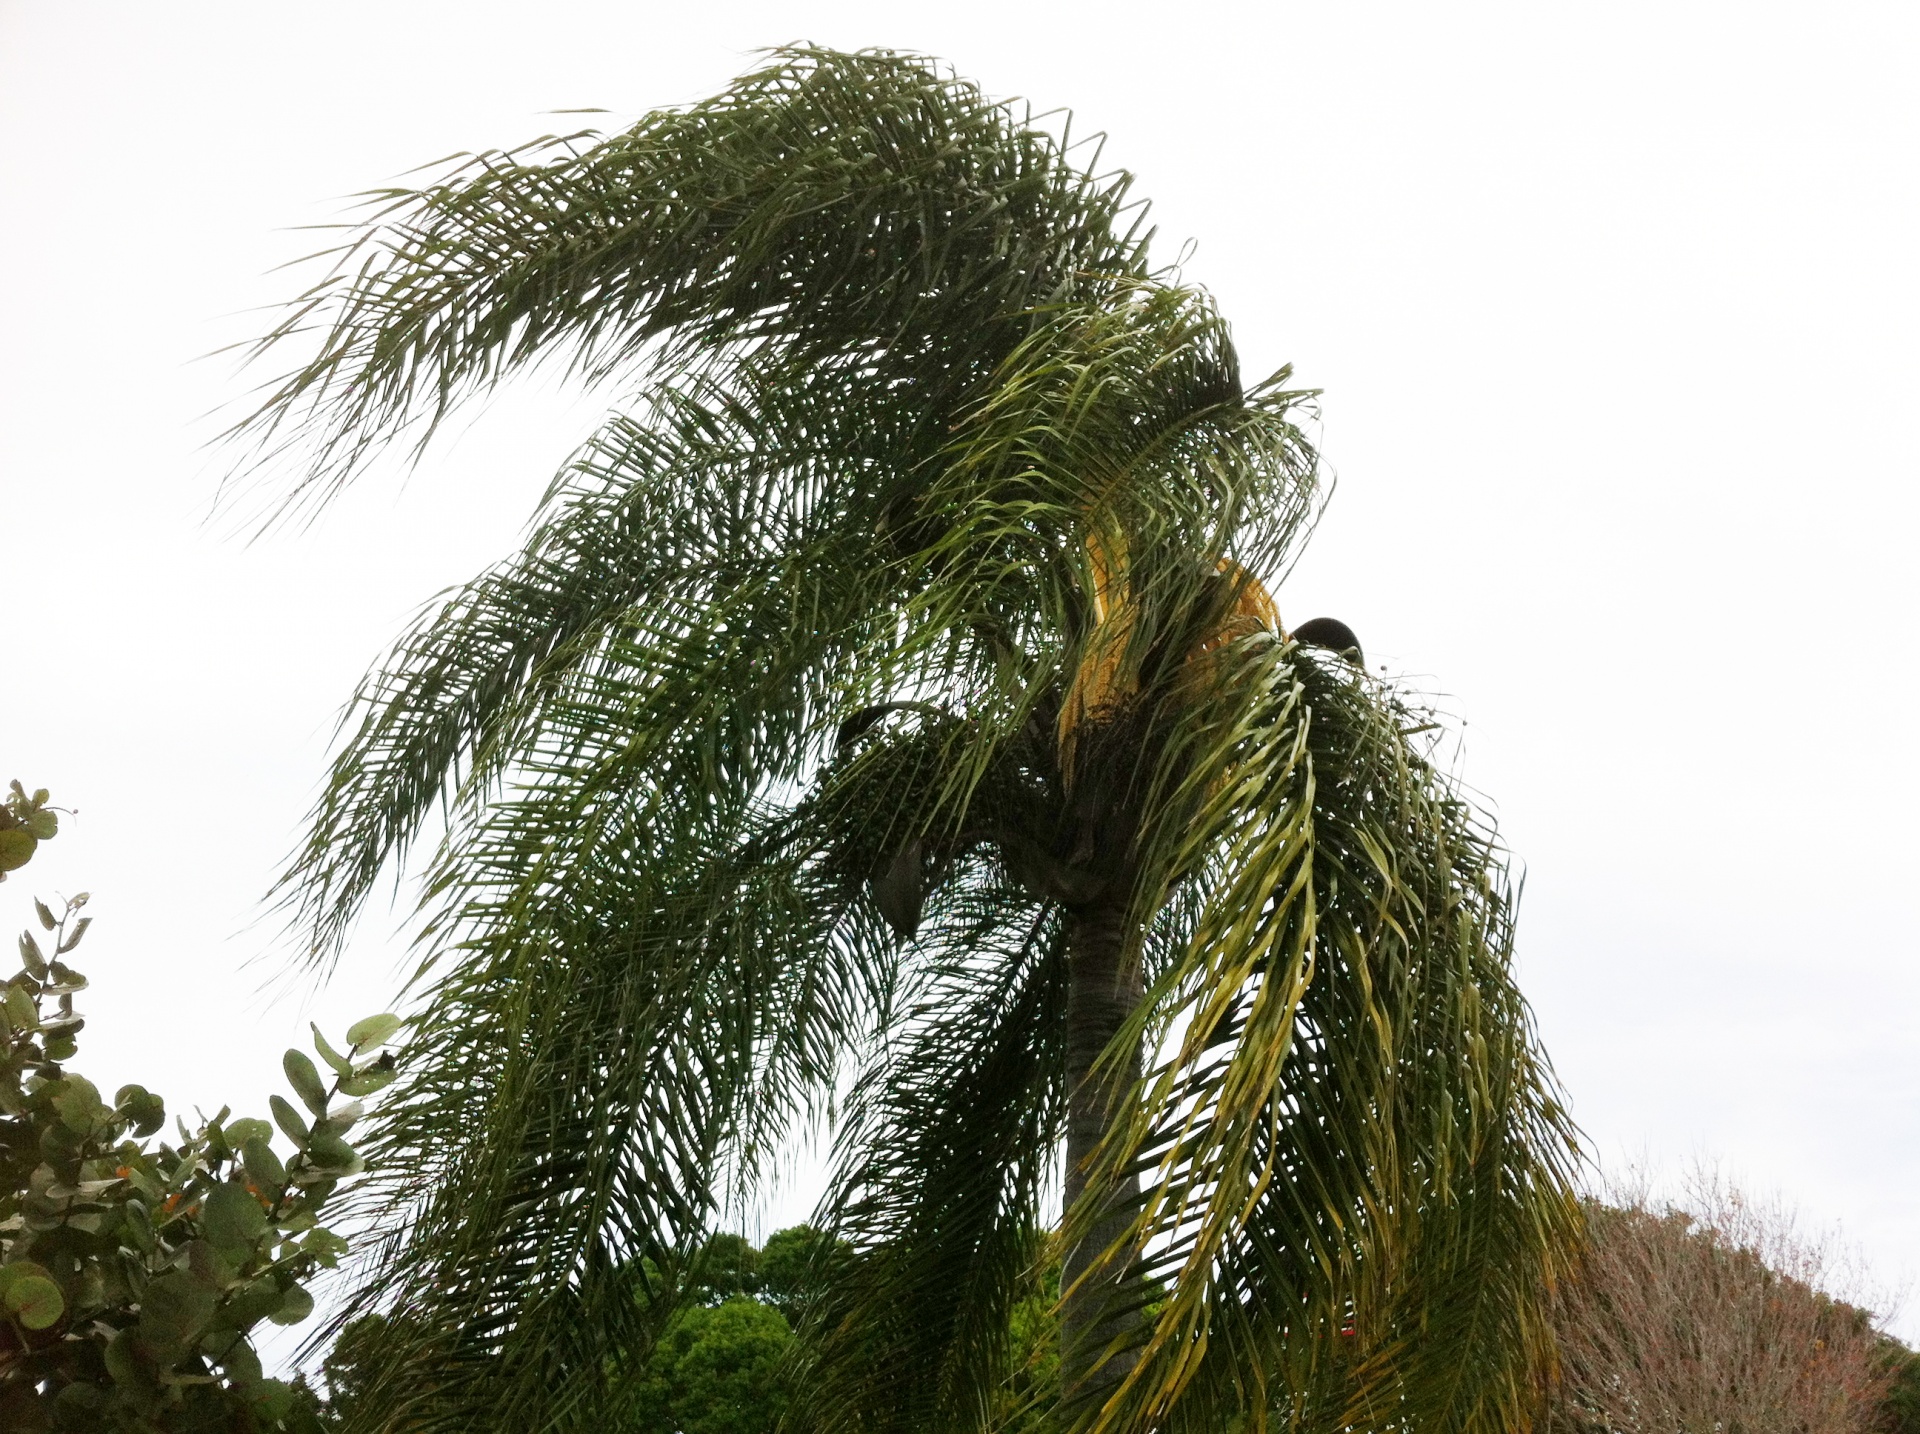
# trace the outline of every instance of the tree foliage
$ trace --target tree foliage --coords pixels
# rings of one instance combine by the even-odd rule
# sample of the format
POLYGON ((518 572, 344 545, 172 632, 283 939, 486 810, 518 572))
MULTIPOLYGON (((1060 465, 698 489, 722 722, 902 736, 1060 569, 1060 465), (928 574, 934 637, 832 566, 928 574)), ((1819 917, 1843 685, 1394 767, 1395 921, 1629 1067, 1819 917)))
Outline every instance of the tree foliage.
POLYGON ((1876 1426, 1876 1434, 1920 1434, 1920 1353, 1890 1339, 1882 1346, 1886 1363, 1887 1395, 1876 1426))
POLYGON ((1878 1329, 1870 1312, 1834 1296, 1827 1287, 1835 1272, 1832 1250, 1820 1241, 1799 1236, 1786 1212, 1745 1198, 1722 1182, 1702 1181, 1687 1209, 1629 1193, 1621 1205, 1591 1204, 1588 1244, 1577 1276, 1561 1284, 1553 1306, 1562 1364, 1543 1427, 1550 1434, 1638 1434, 1643 1431, 1738 1429, 1747 1434, 1872 1434, 1902 1427, 1902 1378, 1913 1357, 1878 1329))
MULTIPOLYGON (((777 1231, 758 1249, 742 1235, 720 1231, 708 1239, 685 1283, 683 1297, 648 1356, 645 1376, 632 1416, 619 1426, 619 1434, 772 1434, 788 1404, 794 1324, 822 1282, 821 1272, 848 1252, 830 1250, 816 1231, 803 1225, 777 1231)), ((345 1427, 370 1395, 381 1344, 392 1336, 393 1321, 378 1314, 361 1317, 343 1331, 323 1362, 329 1398, 323 1415, 329 1428, 345 1427)))
POLYGON ((57 810, 48 805, 50 794, 43 788, 29 794, 18 780, 14 780, 5 799, 0 801, 0 881, 5 880, 6 874, 23 866, 32 859, 40 842, 54 837, 58 832, 59 819, 57 810))
POLYGON ((1510 1429, 1523 1417, 1547 1335, 1539 1291, 1574 1237, 1570 1133, 1510 974, 1511 894, 1492 829, 1430 759, 1425 715, 1351 662, 1288 636, 1268 592, 1312 523, 1320 475, 1288 371, 1248 383, 1209 296, 1150 262, 1142 211, 1092 147, 914 56, 788 49, 711 100, 601 133, 464 158, 422 187, 384 192, 261 352, 300 352, 242 434, 301 465, 286 511, 323 500, 396 435, 421 443, 463 402, 543 360, 622 392, 620 408, 553 481, 523 551, 438 601, 364 682, 283 894, 324 967, 380 874, 430 836, 416 1053, 379 1128, 375 1209, 389 1232, 362 1300, 406 1313, 383 1355, 379 1428, 599 1429, 630 1411, 719 1210, 754 1193, 788 1137, 830 1119, 836 1171, 817 1223, 856 1252, 800 1325, 792 1419, 856 1431, 975 1429, 1001 1404, 1011 1314, 1066 1253, 1066 1306, 1085 1309, 1087 1251, 1166 1290, 1151 1312, 1121 1310, 1080 1417, 1112 1427, 1207 1428, 1269 1412, 1436 1429, 1510 1429), (1089 1053, 1068 1022, 1089 931, 1130 996, 1089 1053), (1070 1104, 1099 1083, 1104 1134, 1065 1173, 1080 1197, 1053 1232, 1070 1104))
MULTIPOLYGON (((383 1016, 356 1025, 339 1055, 315 1032, 316 1046, 334 1069, 327 1083, 301 1051, 287 1051, 286 1070, 304 1111, 272 1096, 274 1118, 294 1148, 285 1158, 273 1148, 274 1127, 265 1120, 231 1118, 227 1109, 191 1128, 179 1122, 177 1142, 152 1142, 166 1120, 162 1099, 139 1085, 123 1085, 110 1101, 70 1066, 84 1022, 73 1006, 87 980, 66 961, 87 931, 84 893, 57 910, 35 901, 39 927, 20 936, 21 968, 0 990, 0 1392, 0 1425, 11 1431, 124 1431, 128 1434, 184 1434, 187 1430, 258 1431, 315 1429, 311 1407, 291 1384, 264 1376, 251 1336, 262 1323, 297 1324, 312 1312, 311 1277, 337 1263, 346 1243, 320 1224, 322 1208, 362 1162, 342 1138, 361 1112, 338 1096, 369 1093, 391 1078, 391 1060, 373 1054, 398 1024, 383 1016)), ((26 799, 16 783, 12 816, 39 841, 55 834, 44 791, 26 799)))

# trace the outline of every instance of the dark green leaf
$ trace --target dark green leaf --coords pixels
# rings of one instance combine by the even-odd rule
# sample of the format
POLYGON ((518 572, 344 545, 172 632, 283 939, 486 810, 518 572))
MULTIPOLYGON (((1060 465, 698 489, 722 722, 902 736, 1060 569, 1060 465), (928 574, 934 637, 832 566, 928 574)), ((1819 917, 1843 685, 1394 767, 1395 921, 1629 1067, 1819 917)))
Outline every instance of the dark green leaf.
POLYGON ((37 981, 44 980, 48 974, 48 965, 36 941, 30 933, 22 932, 18 938, 19 949, 24 967, 37 981))
MULTIPOLYGON (((254 1385, 262 1379, 262 1367, 257 1353, 246 1339, 223 1341, 219 1356, 219 1364, 230 1380, 243 1388, 254 1385)), ((280 1293, 267 1282, 266 1289, 270 1297, 270 1304, 277 1304, 280 1293)), ((240 1327, 247 1330, 264 1317, 264 1312, 240 1327)))
POLYGON ((279 1305, 269 1316, 273 1323, 284 1325, 292 1325, 300 1323, 310 1315, 314 1307, 313 1296, 303 1287, 295 1283, 286 1290, 279 1305))
POLYGON ((307 1151, 310 1157, 321 1169, 344 1173, 352 1173, 359 1168, 359 1160, 355 1151, 337 1135, 315 1131, 307 1151))
POLYGON ((242 1185, 231 1182, 223 1182, 213 1187, 205 1197, 200 1216, 201 1233, 223 1257, 238 1263, 248 1258, 267 1225, 266 1215, 259 1200, 242 1185))
POLYGON ((298 1050, 288 1049, 283 1058, 283 1068, 290 1083, 303 1102, 316 1117, 324 1116, 327 1108, 327 1089, 311 1059, 298 1050))
POLYGON ((163 1363, 171 1363, 198 1339, 214 1313, 217 1299, 213 1290, 185 1273, 176 1272, 162 1275, 149 1281, 142 1296, 138 1329, 142 1343, 163 1363))
POLYGON ((264 1137, 254 1136, 245 1141, 242 1147, 243 1159, 249 1177, 263 1193, 277 1191, 287 1181, 285 1168, 264 1137))
POLYGON ((293 1390, 286 1382, 272 1378, 262 1378, 251 1389, 254 1406, 260 1417, 272 1423, 283 1420, 291 1413, 293 1406, 293 1390))
POLYGON ((149 1394, 157 1389, 157 1379, 150 1363, 138 1350, 136 1329, 124 1328, 112 1335, 105 1352, 104 1361, 109 1374, 120 1388, 123 1397, 149 1394))
POLYGON ((278 1095, 269 1096, 269 1105, 274 1119, 288 1139, 299 1149, 306 1150, 310 1136, 308 1126, 290 1104, 278 1095))
POLYGON ((165 1108, 163 1098, 137 1085, 128 1085, 121 1088, 116 1094, 115 1109, 129 1123, 133 1135, 143 1138, 152 1134, 164 1124, 165 1108))
POLYGON ((7 1286, 4 1298, 6 1308, 25 1327, 32 1330, 48 1329, 59 1320, 65 1309, 65 1301, 58 1286, 47 1276, 30 1274, 14 1280, 7 1286))
POLYGON ((228 1297, 221 1311, 221 1323, 228 1328, 244 1333, 281 1306, 283 1292, 271 1277, 264 1277, 255 1280, 228 1297))

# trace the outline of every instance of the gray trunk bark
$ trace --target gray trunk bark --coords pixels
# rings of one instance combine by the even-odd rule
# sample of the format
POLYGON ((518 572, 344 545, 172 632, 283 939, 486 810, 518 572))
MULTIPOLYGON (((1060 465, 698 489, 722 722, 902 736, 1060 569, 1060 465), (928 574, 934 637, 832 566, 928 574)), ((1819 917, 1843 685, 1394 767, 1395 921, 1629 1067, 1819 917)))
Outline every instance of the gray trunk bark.
MULTIPOLYGON (((1139 1078, 1141 1059, 1137 1048, 1116 1081, 1095 1076, 1094 1066, 1144 995, 1138 960, 1129 957, 1124 908, 1101 906, 1073 913, 1068 928, 1069 977, 1066 1040, 1068 1104, 1065 1204, 1070 1210, 1088 1189, 1087 1163, 1103 1139, 1116 1108, 1116 1090, 1139 1078)), ((1129 1179, 1125 1187, 1102 1192, 1109 1209, 1084 1240, 1066 1252, 1063 1265, 1062 1356, 1063 1394, 1070 1402, 1096 1397, 1125 1375, 1133 1360, 1121 1355, 1095 1368, 1110 1341, 1138 1316, 1124 1308, 1133 1302, 1128 1258, 1100 1259, 1127 1228, 1138 1183, 1129 1179)))

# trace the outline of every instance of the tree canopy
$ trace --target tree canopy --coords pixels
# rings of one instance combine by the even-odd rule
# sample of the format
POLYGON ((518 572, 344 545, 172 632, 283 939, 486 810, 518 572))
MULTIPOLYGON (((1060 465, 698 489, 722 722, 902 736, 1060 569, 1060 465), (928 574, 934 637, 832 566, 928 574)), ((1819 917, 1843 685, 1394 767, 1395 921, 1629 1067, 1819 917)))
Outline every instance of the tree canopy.
POLYGON ((829 1129, 835 1170, 816 1223, 850 1250, 799 1323, 791 1422, 873 1431, 981 1428, 1004 1405, 1012 1314, 1062 1258, 1069 1417, 1110 1428, 1213 1429, 1240 1417, 1463 1431, 1515 1428, 1531 1403, 1546 1339, 1542 1291, 1576 1230, 1571 1134, 1511 975, 1512 895, 1493 829, 1430 758, 1428 722, 1323 625, 1286 629, 1272 595, 1318 510, 1320 471, 1288 371, 1248 383, 1212 299, 1151 259, 1143 210, 1093 147, 915 56, 785 49, 711 101, 649 115, 632 128, 463 158, 428 185, 384 192, 261 353, 300 353, 241 434, 297 466, 285 511, 324 501, 390 439, 423 443, 458 406, 542 361, 621 392, 617 410, 552 481, 523 550, 435 603, 362 684, 283 895, 323 967, 381 874, 428 840, 416 1031, 374 1144, 386 1230, 362 1297, 404 1312, 375 1372, 383 1428, 599 1429, 635 1406, 721 1210, 756 1195, 797 1131, 829 1129))

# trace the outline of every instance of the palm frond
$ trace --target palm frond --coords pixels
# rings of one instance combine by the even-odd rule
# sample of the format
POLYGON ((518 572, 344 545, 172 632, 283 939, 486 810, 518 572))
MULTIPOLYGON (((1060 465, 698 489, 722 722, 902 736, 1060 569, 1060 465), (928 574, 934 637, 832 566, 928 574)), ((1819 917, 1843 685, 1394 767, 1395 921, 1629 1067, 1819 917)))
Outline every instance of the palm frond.
POLYGON ((1045 1220, 1041 1197, 1053 1185, 1061 1117, 1059 1028, 1066 976, 1058 917, 981 874, 945 902, 938 929, 917 951, 902 994, 903 1012, 853 1089, 839 1135, 840 1163, 819 1219, 853 1251, 831 1274, 803 1331, 796 1426, 872 1432, 981 1429, 995 1391, 1008 1374, 1008 1315, 1036 1268, 1045 1220))
MULTIPOLYGON (((658 390, 638 413, 613 418, 562 473, 523 552, 430 608, 363 683, 342 726, 350 729, 311 818, 308 836, 280 884, 318 959, 332 955, 383 867, 407 848, 442 800, 454 821, 475 819, 518 763, 554 765, 580 759, 587 745, 605 744, 611 731, 678 733, 707 739, 678 776, 708 776, 727 758, 714 745, 724 737, 697 715, 725 692, 795 674, 772 655, 794 646, 796 617, 828 625, 816 640, 830 683, 849 653, 866 645, 888 563, 872 528, 880 497, 860 483, 861 464, 849 454, 851 432, 879 445, 887 436, 882 416, 864 412, 845 391, 761 390, 750 401, 695 380, 658 390), (591 711, 567 712, 600 700, 612 711, 610 728, 591 711)), ((791 706, 739 707, 758 730, 731 735, 759 749, 758 764, 790 774, 799 766, 795 748, 815 710, 796 692, 791 706)))
POLYGON ((861 893, 822 859, 819 832, 782 832, 761 857, 739 858, 769 831, 765 813, 746 811, 720 839, 683 833, 680 860, 637 861, 632 848, 609 841, 594 862, 571 865, 537 892, 515 891, 506 907, 471 918, 510 939, 470 940, 431 985, 405 1079, 395 1086, 370 1158, 389 1174, 364 1195, 366 1208, 406 1230, 368 1271, 363 1298, 403 1308, 422 1330, 419 1348, 394 1352, 394 1382, 381 1396, 397 1412, 423 1397, 422 1427, 457 1427, 484 1403, 501 1429, 542 1428, 563 1417, 552 1392, 562 1387, 591 1406, 671 1307, 671 1289, 636 1290, 637 1270, 679 1267, 711 1227, 729 1170, 768 1156, 760 1133, 831 1095, 841 1061, 889 998, 891 940, 850 908, 861 893), (597 1332, 599 1361, 562 1369, 584 1323, 597 1332))
MULTIPOLYGON (((1477 815, 1410 746, 1396 708, 1350 672, 1266 640, 1244 643, 1216 704, 1225 720, 1196 741, 1216 755, 1189 768, 1221 773, 1191 820, 1158 828, 1174 834, 1159 870, 1198 873, 1200 911, 1186 951, 1163 971, 1130 1036, 1164 1032, 1168 1050, 1102 1154, 1115 1179, 1135 1170, 1146 1177, 1129 1243, 1169 1293, 1120 1388, 1092 1418, 1097 1427, 1135 1428, 1162 1418, 1197 1430, 1249 1408, 1378 1428, 1501 1430, 1523 1423, 1546 1346, 1542 1291, 1578 1231, 1570 1178, 1575 1139, 1538 1053, 1508 965, 1511 907, 1496 848, 1477 815)), ((1067 1239, 1090 1214, 1070 1212, 1067 1239)))
POLYGON ((921 58, 880 51, 842 54, 799 47, 774 52, 771 63, 707 103, 655 113, 622 135, 581 134, 461 159, 437 184, 369 195, 372 216, 341 245, 332 269, 256 348, 261 356, 307 340, 316 351, 272 387, 237 433, 268 447, 291 440, 309 458, 296 493, 324 500, 381 441, 414 428, 423 441, 460 401, 516 369, 560 353, 588 380, 634 372, 650 358, 672 369, 729 362, 745 346, 798 366, 856 354, 926 391, 933 406, 999 359, 1026 311, 1106 275, 1139 273, 1146 236, 1127 222, 1126 176, 1090 174, 1055 135, 921 58))

